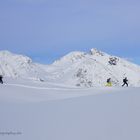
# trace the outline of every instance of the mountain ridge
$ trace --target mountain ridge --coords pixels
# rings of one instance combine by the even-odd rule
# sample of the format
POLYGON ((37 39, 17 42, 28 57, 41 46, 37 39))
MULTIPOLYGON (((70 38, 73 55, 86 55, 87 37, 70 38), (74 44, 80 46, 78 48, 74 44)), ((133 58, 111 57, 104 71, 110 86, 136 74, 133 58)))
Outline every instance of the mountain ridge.
POLYGON ((106 81, 107 77, 112 79, 113 86, 121 86, 123 77, 128 77, 130 86, 134 86, 139 87, 140 85, 140 66, 137 65, 127 61, 119 57, 110 55, 94 48, 92 49, 91 49, 89 53, 82 52, 78 51, 72 52, 64 56, 50 65, 45 65, 34 63, 31 58, 21 55, 17 55, 12 53, 8 51, 0 51, 0 73, 6 77, 21 78, 50 82, 56 83, 60 83, 66 85, 76 86, 81 87, 88 87, 105 86, 106 81))

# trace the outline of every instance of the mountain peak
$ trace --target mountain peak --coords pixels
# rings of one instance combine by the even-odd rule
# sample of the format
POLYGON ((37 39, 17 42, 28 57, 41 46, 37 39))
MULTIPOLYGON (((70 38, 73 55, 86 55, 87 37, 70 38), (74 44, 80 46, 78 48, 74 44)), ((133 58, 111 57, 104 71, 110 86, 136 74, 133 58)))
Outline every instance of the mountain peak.
POLYGON ((52 64, 57 64, 71 62, 75 62, 79 60, 80 60, 85 57, 85 53, 83 52, 78 51, 74 51, 72 52, 71 52, 64 56, 58 60, 57 60, 52 64))
POLYGON ((71 52, 65 56, 63 56, 67 58, 71 58, 74 59, 72 58, 78 59, 84 56, 86 54, 84 52, 76 51, 72 52, 71 52))
POLYGON ((92 55, 99 56, 104 56, 105 54, 105 53, 100 51, 95 48, 92 48, 90 51, 91 56, 92 55))
POLYGON ((9 61, 7 60, 13 61, 11 60, 16 61, 20 61, 26 63, 31 63, 32 61, 32 59, 26 56, 18 54, 15 54, 9 51, 5 50, 1 51, 0 52, 0 56, 3 61, 9 61))

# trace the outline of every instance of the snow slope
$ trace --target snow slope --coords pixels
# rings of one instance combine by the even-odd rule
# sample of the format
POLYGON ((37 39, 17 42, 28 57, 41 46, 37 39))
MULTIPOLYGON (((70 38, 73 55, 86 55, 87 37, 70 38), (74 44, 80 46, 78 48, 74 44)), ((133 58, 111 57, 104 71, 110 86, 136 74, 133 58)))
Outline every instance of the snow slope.
POLYGON ((140 128, 140 120, 139 122, 140 114, 140 88, 114 88, 116 87, 108 88, 89 88, 87 89, 59 88, 52 85, 53 87, 40 85, 36 86, 36 83, 28 84, 25 80, 25 84, 23 80, 21 85, 20 81, 12 84, 12 79, 10 84, 4 85, 0 85, 0 139, 3 140, 69 140, 133 140, 140 140, 140 134, 139 132, 140 128))
POLYGON ((121 58, 114 56, 109 55, 103 52, 99 51, 95 49, 91 49, 89 53, 81 52, 72 52, 51 64, 52 65, 43 65, 32 62, 32 60, 28 57, 20 55, 13 54, 7 51, 1 51, 0 54, 0 73, 6 77, 21 78, 42 81, 49 82, 62 85, 64 86, 79 87, 104 87, 107 79, 110 78, 112 79, 113 86, 121 86, 123 77, 128 77, 129 82, 129 86, 136 87, 140 87, 140 66, 136 65, 121 58))

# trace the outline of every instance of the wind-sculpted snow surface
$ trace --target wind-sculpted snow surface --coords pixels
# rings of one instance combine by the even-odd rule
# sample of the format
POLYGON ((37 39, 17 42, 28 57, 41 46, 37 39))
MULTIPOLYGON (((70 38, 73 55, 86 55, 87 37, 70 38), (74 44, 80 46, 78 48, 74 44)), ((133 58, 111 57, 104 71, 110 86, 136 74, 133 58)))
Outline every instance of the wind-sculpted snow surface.
POLYGON ((44 65, 33 63, 31 59, 27 57, 20 55, 16 55, 6 51, 1 51, 0 54, 0 73, 4 75, 6 77, 18 77, 20 78, 36 80, 44 82, 50 82, 63 85, 65 86, 86 87, 104 87, 108 78, 111 78, 113 86, 121 86, 123 78, 127 77, 129 81, 129 86, 134 87, 140 87, 140 66, 134 64, 118 57, 109 55, 105 53, 95 49, 90 49, 92 50, 88 53, 82 52, 72 52, 51 64, 52 65, 44 65))
POLYGON ((16 82, 11 80, 9 84, 1 85, 0 86, 0 140, 133 140, 140 140, 140 134, 139 132, 140 128, 140 120, 139 122, 140 114, 140 88, 118 88, 114 87, 110 88, 90 88, 86 89, 74 88, 65 88, 59 87, 55 85, 47 83, 41 83, 21 81, 16 82))

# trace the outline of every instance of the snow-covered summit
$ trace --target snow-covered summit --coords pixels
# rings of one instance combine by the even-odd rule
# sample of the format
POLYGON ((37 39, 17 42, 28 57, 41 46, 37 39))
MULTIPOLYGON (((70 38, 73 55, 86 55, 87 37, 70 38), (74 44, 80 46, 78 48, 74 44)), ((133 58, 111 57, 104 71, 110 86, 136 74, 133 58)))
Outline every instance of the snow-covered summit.
POLYGON ((90 51, 91 56, 92 55, 99 56, 104 56, 105 54, 105 53, 100 51, 95 48, 92 48, 90 51))
POLYGON ((59 66, 60 62, 64 64, 67 63, 73 63, 78 61, 85 57, 86 53, 77 51, 73 51, 75 52, 70 52, 70 53, 64 56, 58 60, 56 60, 53 64, 53 65, 57 65, 58 64, 59 66))
POLYGON ((21 61, 25 63, 32 63, 32 62, 31 58, 27 57, 28 56, 18 55, 14 54, 6 50, 4 51, 0 51, 0 56, 1 60, 4 60, 9 59, 9 61, 13 59, 17 61, 21 61))
POLYGON ((35 63, 32 62, 32 59, 26 56, 14 54, 8 51, 0 51, 0 74, 5 76, 6 77, 13 77, 11 78, 20 77, 27 79, 41 79, 43 73, 44 73, 43 69, 41 69, 39 65, 35 63))

